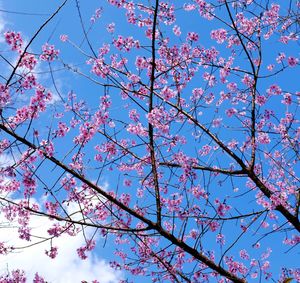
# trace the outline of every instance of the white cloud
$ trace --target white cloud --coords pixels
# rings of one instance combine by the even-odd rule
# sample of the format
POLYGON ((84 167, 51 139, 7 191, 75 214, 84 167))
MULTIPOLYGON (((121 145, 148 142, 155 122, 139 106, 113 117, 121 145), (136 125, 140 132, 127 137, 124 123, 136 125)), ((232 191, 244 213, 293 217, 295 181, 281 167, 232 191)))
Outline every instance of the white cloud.
MULTIPOLYGON (((4 21, 3 13, 0 13, 0 36, 1 34, 0 39, 0 43, 3 42, 4 42, 4 36, 2 35, 4 31, 6 24, 5 19, 4 21)), ((1 0, 0 3, 0 9, 2 5, 1 6, 2 2, 1 0)))
POLYGON ((2 153, 1 155, 0 153, 0 168, 1 168, 13 165, 15 162, 15 161, 11 155, 11 154, 2 153))
MULTIPOLYGON (((2 34, 4 30, 5 26, 5 23, 2 17, 0 19, 0 33, 2 34)), ((3 42, 4 40, 3 36, 0 37, 0 42, 3 42)))
MULTIPOLYGON (((86 244, 82 233, 74 237, 66 236, 62 236, 58 238, 54 238, 52 244, 58 247, 59 253, 55 259, 50 258, 45 254, 45 250, 50 250, 50 242, 48 241, 19 250, 0 257, 0 274, 6 273, 7 271, 19 268, 25 270, 29 283, 33 278, 36 271, 49 282, 61 282, 66 283, 81 282, 81 280, 85 280, 89 282, 96 279, 102 283, 110 283, 119 282, 122 275, 109 267, 108 263, 103 260, 95 253, 100 251, 95 251, 85 260, 81 260, 77 254, 76 249, 86 244)), ((0 238, 0 242, 4 242, 8 245, 12 245, 18 247, 25 247, 39 241, 33 237, 31 242, 25 241, 18 238, 17 227, 11 228, 7 227, 1 228, 0 238)), ((31 223, 32 230, 31 234, 43 237, 47 235, 47 229, 55 223, 44 217, 38 216, 32 216, 31 223)), ((0 224, 5 222, 3 215, 0 214, 0 224)), ((86 230, 86 235, 91 236, 92 230, 86 230)))

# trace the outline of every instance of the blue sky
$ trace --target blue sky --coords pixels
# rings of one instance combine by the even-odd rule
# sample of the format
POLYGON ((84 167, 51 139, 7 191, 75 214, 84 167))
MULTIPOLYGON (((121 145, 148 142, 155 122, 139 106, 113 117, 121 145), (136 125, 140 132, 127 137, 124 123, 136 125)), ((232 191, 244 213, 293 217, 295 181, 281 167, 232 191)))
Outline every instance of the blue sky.
MULTIPOLYGON (((93 55, 84 38, 76 7, 75 1, 70 1, 39 35, 30 48, 31 52, 40 52, 40 46, 46 42, 53 44, 60 50, 60 59, 74 68, 90 76, 89 67, 85 64, 87 57, 82 54, 68 43, 62 43, 59 38, 61 34, 67 34, 70 40, 78 45, 88 54, 93 55)), ((50 12, 55 10, 59 3, 58 1, 18 0, 1 1, 1 9, 8 11, 16 11, 24 14, 0 12, 0 18, 5 28, 20 31, 28 41, 47 17, 50 12)), ((106 4, 106 1, 81 1, 81 10, 85 26, 91 26, 90 18, 97 8, 103 7, 103 15, 92 27, 88 34, 92 45, 97 49, 105 42, 110 42, 112 37, 106 30, 107 23, 116 22, 116 33, 128 36, 133 35, 144 44, 149 45, 150 41, 143 38, 143 31, 139 30, 132 25, 128 25, 122 11, 106 4)), ((59 93, 66 99, 68 93, 72 91, 77 94, 79 99, 84 99, 90 108, 99 103, 99 97, 103 95, 104 89, 77 74, 64 70, 60 71, 62 64, 58 62, 52 65, 53 70, 59 69, 53 73, 59 93)), ((189 14, 178 12, 178 20, 181 24, 183 35, 189 31, 199 32, 201 45, 208 47, 217 44, 210 39, 209 32, 212 28, 222 27, 218 22, 209 22, 201 19, 193 12, 189 14)), ((274 234, 261 241, 263 248, 270 246, 274 249, 270 258, 273 274, 279 274, 279 269, 283 262, 288 262, 290 266, 298 267, 294 259, 299 255, 297 247, 286 253, 287 248, 281 245, 282 235, 274 234)), ((282 75, 274 77, 261 83, 260 89, 263 90, 273 83, 279 83, 282 88, 291 91, 297 91, 297 84, 292 83, 297 80, 298 76, 294 70, 290 69, 282 75)), ((51 77, 48 71, 48 64, 39 64, 40 78, 53 92, 57 101, 51 106, 53 110, 63 111, 59 104, 59 98, 51 81, 51 77)), ((87 265, 92 264, 103 264, 101 258, 108 261, 114 257, 111 251, 113 244, 110 240, 102 250, 100 243, 94 253, 94 260, 88 261, 87 265)), ((276 38, 272 43, 264 42, 264 58, 266 67, 268 61, 273 64, 276 54, 286 47, 278 43, 276 38)), ((100 184, 113 187, 118 185, 118 178, 124 178, 117 173, 107 170, 101 175, 100 184)), ((112 114, 121 120, 127 118, 127 114, 123 107, 124 102, 117 98, 113 98, 112 114)), ((237 209, 253 204, 253 197, 251 194, 243 199, 243 203, 240 203, 240 199, 230 199, 231 205, 236 205, 237 209)), ((66 147, 71 145, 72 138, 75 134, 70 134, 69 139, 57 145, 58 156, 62 157, 66 147)), ((223 184, 221 191, 215 191, 211 193, 224 197, 233 192, 223 189, 228 187, 232 189, 228 178, 223 184)), ((232 231, 232 227, 223 227, 229 243, 234 240, 239 231, 232 231)), ((233 253, 237 253, 241 246, 257 241, 247 237, 242 239, 240 245, 232 249, 233 253)), ((292 43, 288 50, 287 55, 299 56, 297 43, 292 43)), ((47 114, 42 116, 36 126, 47 125, 47 120, 56 121, 47 114)), ((134 61, 137 54, 128 54, 129 65, 134 71, 134 61)), ((273 101, 273 107, 280 112, 285 110, 283 106, 278 103, 279 99, 273 101)), ((216 247, 215 236, 205 241, 206 246, 216 247)), ((192 80, 188 89, 199 86, 200 76, 192 80)), ((243 191, 245 182, 237 180, 234 185, 243 191)), ((40 169, 41 173, 47 174, 50 165, 46 164, 40 169)), ((207 112, 203 119, 208 119, 217 114, 213 112, 207 112)), ((53 170, 50 177, 54 180, 61 172, 53 170)), ((247 66, 247 61, 241 58, 239 66, 247 66)), ((47 126, 39 129, 45 135, 48 131, 47 126)), ((225 130, 220 133, 225 139, 229 132, 225 130)), ((242 133, 235 133, 237 140, 243 137, 242 133)), ((203 141, 190 141, 194 144, 203 145, 203 141)), ((186 146, 185 151, 192 153, 192 147, 186 146)), ((222 49, 223 56, 229 56, 228 51, 222 49)), ((173 41, 180 41, 175 36, 169 35, 173 41)), ((97 174, 90 173, 90 178, 95 179, 97 174)), ((88 146, 92 148, 97 142, 93 142, 88 146)), ((254 250, 251 256, 255 256, 259 254, 254 250)), ((131 278, 129 274, 124 273, 125 278, 131 278)), ((27 261, 28 254, 21 256, 27 261)), ((223 159, 222 163, 228 163, 228 159, 223 159)), ((267 74, 267 70, 263 68, 262 73, 267 74)), ((112 97, 115 93, 114 90, 110 90, 112 97)), ((5 263, 1 262, 0 268, 3 268, 5 263)), ((87 267, 90 273, 95 271, 87 267)), ((166 27, 170 34, 171 27, 166 27)), ((8 68, 1 63, 1 68, 8 68)), ((144 282, 151 282, 147 277, 144 282)), ((70 255, 71 261, 76 260, 70 255)), ((219 113, 222 118, 224 113, 219 113)), ((188 129, 185 134, 190 134, 188 129)), ((96 277, 101 275, 94 273, 96 277)), ((257 234, 255 239, 260 238, 257 234)), ((81 263, 76 262, 79 267, 81 263)))

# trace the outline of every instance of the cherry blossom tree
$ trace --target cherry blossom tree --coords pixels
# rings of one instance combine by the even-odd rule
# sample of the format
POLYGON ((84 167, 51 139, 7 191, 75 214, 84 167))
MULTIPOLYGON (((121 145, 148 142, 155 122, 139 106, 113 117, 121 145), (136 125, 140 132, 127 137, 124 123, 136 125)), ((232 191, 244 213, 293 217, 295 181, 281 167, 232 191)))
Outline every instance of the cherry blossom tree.
MULTIPOLYGON (((83 1, 65 0, 31 36, 7 28, 3 35, 4 42, 0 56, 5 70, 0 83, 1 133, 0 153, 14 160, 2 166, 0 184, 1 212, 9 222, 18 221, 18 237, 31 243, 36 236, 32 234, 31 219, 35 214, 52 219, 52 225, 40 242, 49 242, 49 250, 44 251, 53 261, 60 251, 54 241, 63 235, 72 237, 90 228, 95 232, 86 239, 86 245, 77 248, 78 256, 85 260, 101 240, 114 242, 114 258, 110 266, 127 274, 149 278, 154 282, 287 282, 290 278, 300 283, 300 274, 296 258, 300 240, 299 142, 300 134, 298 105, 300 96, 297 81, 299 69, 299 1, 221 0, 217 1, 189 0, 185 2, 166 0, 137 1, 109 0, 87 17, 89 5, 83 1), (76 13, 83 39, 73 38, 66 27, 62 34, 55 32, 38 48, 35 44, 57 17, 72 6, 76 13), (114 16, 125 19, 126 30, 114 16), (40 75, 41 70, 48 74, 47 80, 40 75), (104 20, 106 13, 112 13, 108 21, 104 20), (70 59, 67 50, 77 56, 70 59), (62 90, 60 76, 65 84, 62 90), (271 256, 275 251, 277 259, 271 256)), ((21 268, 2 275, 0 282, 26 282, 26 276, 21 268)), ((3 257, 19 248, 1 241, 0 253, 3 257)), ((40 274, 36 273, 34 282, 46 282, 40 274)))

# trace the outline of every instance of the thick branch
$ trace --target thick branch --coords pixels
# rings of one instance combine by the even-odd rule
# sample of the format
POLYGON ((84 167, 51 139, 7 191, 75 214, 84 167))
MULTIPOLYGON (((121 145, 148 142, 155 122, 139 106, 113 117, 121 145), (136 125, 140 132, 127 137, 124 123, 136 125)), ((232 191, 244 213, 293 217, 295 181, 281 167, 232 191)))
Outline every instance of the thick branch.
POLYGON ((34 150, 40 150, 43 154, 45 158, 52 162, 60 168, 64 170, 85 184, 118 207, 132 216, 146 224, 149 228, 154 230, 158 232, 161 236, 175 245, 179 247, 192 256, 196 259, 200 261, 216 272, 234 282, 239 283, 245 283, 246 280, 240 278, 218 265, 213 261, 187 244, 182 240, 177 238, 173 235, 168 232, 156 223, 138 213, 118 200, 107 192, 87 179, 82 175, 78 173, 54 157, 52 156, 48 156, 43 150, 32 143, 26 139, 18 135, 0 122, 0 129, 7 133, 12 137, 34 150))
MULTIPOLYGON (((152 170, 155 190, 156 205, 157 215, 157 223, 160 227, 161 223, 161 210, 160 195, 158 179, 157 171, 155 154, 154 147, 154 133, 153 126, 150 122, 148 123, 149 141, 150 153, 152 170)), ((150 81, 149 107, 149 112, 150 114, 153 109, 154 84, 155 80, 155 62, 156 58, 155 43, 156 29, 158 9, 159 7, 159 0, 156 0, 153 18, 152 35, 152 44, 151 48, 152 54, 152 65, 150 81)))
MULTIPOLYGON (((195 170, 199 170, 212 172, 219 173, 227 175, 243 175, 247 174, 246 170, 232 170, 217 168, 207 166, 193 165, 190 167, 195 170)), ((160 162, 159 165, 169 167, 177 168, 181 168, 183 166, 180 164, 169 162, 160 162)))

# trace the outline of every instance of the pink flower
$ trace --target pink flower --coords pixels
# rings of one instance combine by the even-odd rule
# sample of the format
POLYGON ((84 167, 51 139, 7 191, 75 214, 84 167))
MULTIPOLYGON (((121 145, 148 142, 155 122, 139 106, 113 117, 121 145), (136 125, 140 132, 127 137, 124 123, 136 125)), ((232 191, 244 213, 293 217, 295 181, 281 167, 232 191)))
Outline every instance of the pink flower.
POLYGON ((187 36, 187 40, 194 41, 198 41, 199 37, 199 35, 197 33, 193 32, 188 32, 187 36))
POLYGON ((185 3, 183 7, 185 11, 189 11, 188 12, 196 9, 196 5, 192 4, 189 4, 185 3))
POLYGON ((208 225, 211 231, 214 232, 220 227, 220 224, 216 221, 210 221, 208 225))
POLYGON ((240 257, 245 260, 249 260, 250 258, 250 257, 246 250, 244 249, 242 249, 239 254, 240 254, 240 257))
POLYGON ((60 34, 60 39, 62 42, 66 42, 68 39, 68 35, 62 34, 61 36, 60 34))
POLYGON ((277 63, 282 63, 283 61, 286 57, 286 55, 282 52, 280 53, 279 54, 276 59, 277 63))
POLYGON ((164 87, 161 91, 161 93, 160 93, 163 98, 168 101, 172 98, 176 97, 177 92, 166 86, 164 86, 164 87))
POLYGON ((147 136, 148 134, 146 128, 144 128, 140 122, 135 125, 131 124, 128 125, 127 130, 130 133, 142 136, 147 136))
POLYGON ((288 57, 288 63, 290 67, 294 67, 298 64, 299 60, 298 58, 292 57, 288 57))
POLYGON ((119 34, 118 38, 114 39, 113 42, 114 46, 119 50, 124 51, 129 51, 133 48, 140 48, 140 44, 138 40, 133 40, 135 39, 131 36, 127 37, 124 37, 120 35, 119 34))
POLYGON ((95 10, 95 14, 91 17, 90 21, 93 23, 95 23, 97 19, 99 19, 102 15, 103 9, 101 8, 99 8, 95 10))
POLYGON ((227 32, 226 30, 221 28, 221 29, 211 31, 211 38, 217 41, 217 43, 221 44, 222 43, 226 40, 227 36, 227 32))
MULTIPOLYGON (((27 74, 23 79, 21 84, 23 89, 25 90, 32 89, 36 86, 37 86, 36 76, 33 74, 27 74)), ((29 66, 33 68, 34 68, 33 64, 32 66, 29 66)))
POLYGON ((292 101, 292 95, 289 93, 285 93, 283 97, 285 98, 281 101, 283 103, 281 104, 290 105, 291 105, 292 101))
POLYGON ((180 36, 181 35, 181 31, 179 26, 175 25, 173 28, 173 32, 176 36, 180 36))
POLYGON ((55 131, 56 136, 61 137, 63 137, 69 132, 70 128, 66 125, 67 124, 63 122, 59 122, 58 126, 58 130, 55 131))
POLYGON ((226 110, 226 115, 229 117, 231 117, 238 112, 237 111, 235 108, 231 108, 226 110))
POLYGON ((46 255, 53 259, 57 256, 58 252, 58 248, 56 247, 51 247, 49 251, 46 250, 45 253, 46 255))
POLYGON ((154 127, 160 130, 163 134, 167 134, 169 131, 169 124, 170 116, 161 106, 160 108, 156 107, 147 115, 149 123, 151 123, 153 126, 154 127))
POLYGON ((206 81, 208 81, 208 85, 212 87, 213 86, 215 85, 217 81, 215 76, 207 72, 206 71, 203 75, 203 79, 206 81))
POLYGON ((280 5, 272 3, 271 8, 263 13, 263 15, 262 19, 266 25, 276 25, 277 21, 279 17, 279 15, 280 5))
POLYGON ((212 126, 213 128, 217 128, 221 126, 222 118, 217 118, 212 121, 212 126))
POLYGON ((242 80, 242 81, 246 86, 251 87, 252 87, 254 82, 252 77, 250 76, 251 75, 245 74, 242 80))
POLYGON ((209 154, 212 148, 210 145, 204 145, 200 151, 199 149, 199 153, 201 156, 205 156, 209 154))
POLYGON ((137 122, 139 121, 140 117, 140 115, 138 114, 136 109, 133 109, 129 111, 129 117, 132 121, 137 122))
POLYGON ((225 235, 220 233, 218 234, 217 234, 216 238, 216 242, 220 244, 221 245, 225 245, 225 235))
POLYGON ((216 206, 217 205, 218 205, 217 210, 218 215, 221 216, 225 216, 225 215, 227 212, 228 211, 231 209, 231 206, 228 205, 219 201, 217 198, 215 201, 216 206))
POLYGON ((25 272, 23 270, 15 269, 17 270, 12 270, 12 272, 10 274, 4 275, 0 277, 0 282, 3 283, 26 283, 27 280, 26 279, 25 272))
POLYGON ((266 133, 259 133, 257 139, 259 143, 264 144, 269 144, 271 141, 268 134, 266 133))
POLYGON ((4 84, 0 84, 0 107, 3 107, 8 104, 10 100, 10 96, 9 92, 8 87, 7 88, 4 84))
POLYGON ((111 22, 113 23, 108 24, 106 29, 108 29, 106 30, 110 33, 114 33, 115 29, 115 23, 111 22))
POLYGON ((84 260, 88 258, 87 257, 86 252, 90 251, 94 249, 96 244, 94 240, 87 240, 87 241, 86 245, 77 249, 77 253, 80 258, 84 260))
POLYGON ((282 92, 282 88, 281 90, 280 86, 273 84, 275 85, 271 85, 269 89, 267 89, 267 94, 270 95, 280 95, 282 92))
POLYGON ((256 104, 260 105, 261 106, 265 104, 267 100, 267 98, 266 97, 261 95, 257 95, 256 99, 255 100, 256 104))
POLYGON ((9 32, 5 32, 5 34, 4 34, 6 42, 10 45, 11 49, 12 50, 16 50, 20 52, 23 44, 23 41, 20 32, 19 32, 7 31, 9 32))
POLYGON ((205 190, 200 188, 199 186, 194 186, 196 187, 192 187, 191 191, 194 197, 197 197, 195 198, 200 199, 201 197, 205 199, 208 199, 208 195, 205 191, 205 190))
POLYGON ((228 143, 228 148, 231 149, 236 149, 238 144, 240 143, 234 139, 233 139, 229 142, 228 143))
POLYGON ((140 57, 142 56, 137 56, 136 59, 135 64, 138 69, 144 69, 148 68, 149 64, 146 59, 147 58, 140 57))
POLYGON ((6 255, 8 252, 12 250, 12 247, 4 245, 6 244, 2 242, 0 242, 0 255, 6 255))
POLYGON ((54 152, 54 146, 53 142, 50 141, 42 140, 41 143, 40 143, 44 150, 47 156, 51 156, 49 157, 53 156, 54 152))
POLYGON ((130 187, 132 183, 132 181, 131 180, 125 179, 123 183, 125 185, 123 186, 130 187))
POLYGON ((36 272, 34 279, 33 278, 33 283, 45 283, 47 282, 43 279, 45 278, 43 278, 37 273, 36 272))
POLYGON ((54 45, 50 45, 47 43, 42 46, 42 54, 40 55, 40 59, 44 61, 48 61, 50 62, 54 60, 58 55, 59 54, 59 50, 55 50, 54 45))
POLYGON ((134 84, 138 83, 140 81, 140 77, 134 74, 132 74, 128 76, 128 79, 134 84))
POLYGON ((34 55, 29 53, 25 53, 19 65, 21 67, 23 66, 30 70, 33 70, 37 63, 37 60, 34 55))

